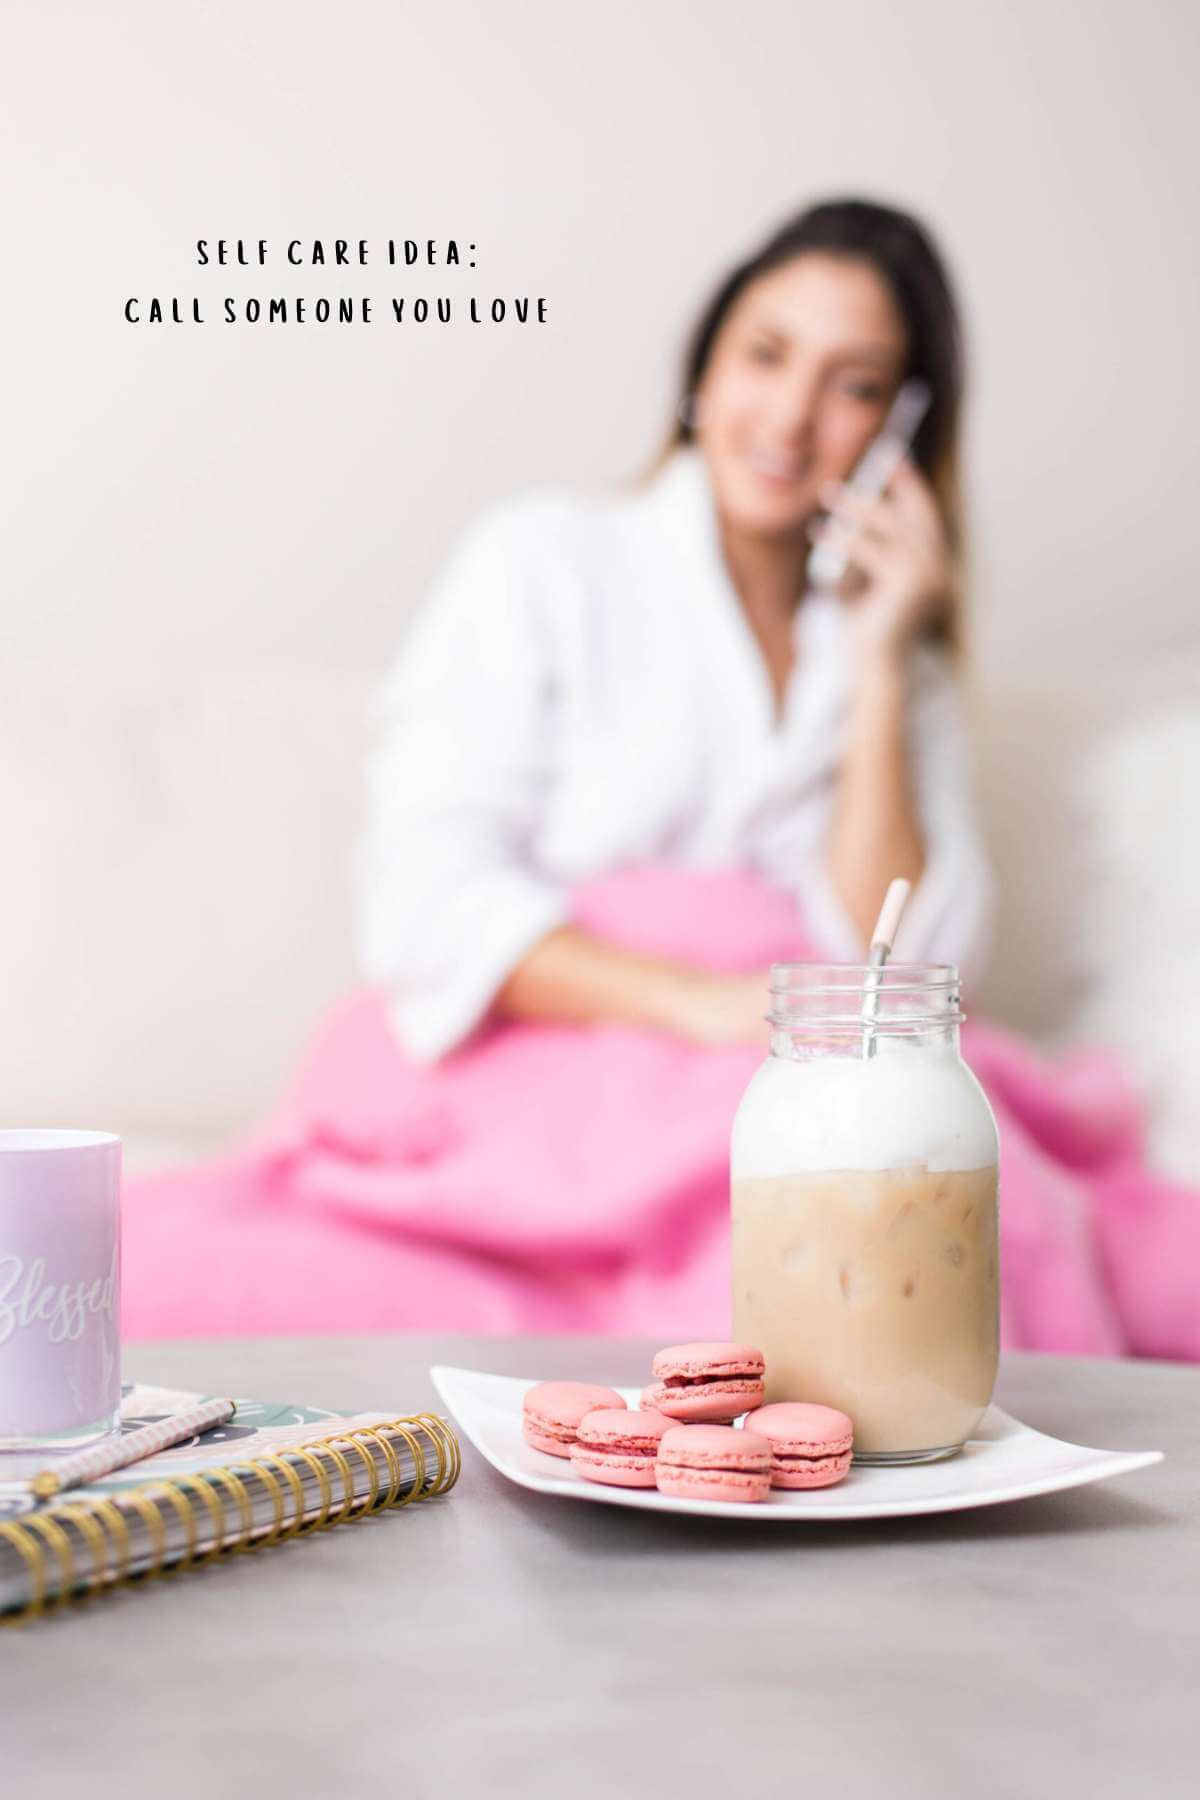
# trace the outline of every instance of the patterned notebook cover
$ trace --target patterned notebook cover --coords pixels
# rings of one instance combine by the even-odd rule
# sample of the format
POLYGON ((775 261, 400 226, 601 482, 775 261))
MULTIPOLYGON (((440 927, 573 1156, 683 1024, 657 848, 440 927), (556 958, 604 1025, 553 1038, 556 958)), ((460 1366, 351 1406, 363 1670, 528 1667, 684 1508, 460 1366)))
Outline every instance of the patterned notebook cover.
MULTIPOLYGON (((89 1484, 76 1487, 48 1502, 39 1502, 25 1489, 5 1488, 0 1460, 0 1518, 12 1518, 68 1501, 99 1499, 154 1481, 248 1460, 286 1448, 308 1445, 328 1437, 335 1426, 349 1430, 381 1424, 394 1415, 383 1413, 347 1414, 292 1404, 238 1398, 233 1418, 194 1437, 89 1484)), ((211 1396, 139 1384, 126 1384, 122 1393, 121 1428, 123 1434, 192 1408, 211 1396)), ((46 1466, 53 1466, 53 1458, 42 1458, 46 1466)))

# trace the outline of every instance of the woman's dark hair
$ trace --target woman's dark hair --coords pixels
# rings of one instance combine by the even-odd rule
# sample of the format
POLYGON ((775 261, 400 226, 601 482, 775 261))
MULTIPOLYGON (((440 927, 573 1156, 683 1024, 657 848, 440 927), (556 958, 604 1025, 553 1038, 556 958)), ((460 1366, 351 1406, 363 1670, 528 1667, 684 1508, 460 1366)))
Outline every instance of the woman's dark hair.
POLYGON ((959 640, 963 535, 958 468, 959 425, 964 378, 962 336, 958 311, 946 268, 928 232, 915 218, 894 208, 861 199, 841 199, 815 204, 788 221, 725 277, 700 316, 687 347, 676 419, 663 454, 693 440, 693 428, 684 418, 685 404, 702 380, 718 334, 735 302, 754 281, 809 251, 867 262, 887 284, 904 323, 909 348, 904 376, 921 377, 931 389, 931 402, 911 449, 915 461, 928 478, 937 496, 956 572, 955 592, 934 634, 956 647, 959 640))

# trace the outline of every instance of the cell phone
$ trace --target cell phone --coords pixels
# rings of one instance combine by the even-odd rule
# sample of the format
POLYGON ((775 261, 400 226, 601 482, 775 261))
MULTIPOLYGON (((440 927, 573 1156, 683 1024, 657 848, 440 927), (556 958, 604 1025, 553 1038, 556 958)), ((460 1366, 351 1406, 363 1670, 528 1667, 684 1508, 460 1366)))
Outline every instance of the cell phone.
MULTIPOLYGON (((851 492, 866 498, 877 498, 883 493, 912 442, 930 403, 931 391, 926 381, 914 378, 904 382, 898 391, 881 429, 856 466, 847 484, 851 492)), ((813 546, 807 561, 807 578, 815 588, 835 588, 846 575, 849 560, 848 551, 820 542, 813 546)))

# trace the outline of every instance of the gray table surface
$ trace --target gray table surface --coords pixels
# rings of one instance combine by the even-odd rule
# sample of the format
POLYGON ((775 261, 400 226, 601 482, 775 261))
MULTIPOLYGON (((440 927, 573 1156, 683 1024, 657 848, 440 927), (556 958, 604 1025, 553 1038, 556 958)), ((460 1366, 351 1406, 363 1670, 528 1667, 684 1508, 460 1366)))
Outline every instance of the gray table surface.
MULTIPOLYGON (((1003 1367, 997 1400, 1033 1426, 1086 1444, 1166 1450, 1166 1463, 1105 1484, 992 1509, 918 1519, 786 1529, 568 1504, 508 1485, 466 1445, 462 1479, 451 1497, 106 1599, 26 1628, 0 1632, 0 1779, 7 1794, 111 1796, 339 1795, 354 1800, 385 1781, 407 1796, 749 1795, 1170 1797, 1198 1792, 1200 1681, 1200 1368, 1014 1356, 1003 1367)), ((170 1343, 127 1350, 126 1374, 164 1383, 349 1409, 422 1410, 436 1406, 427 1367, 438 1360, 533 1377, 564 1375, 636 1383, 654 1346, 598 1340, 376 1337, 170 1343)))

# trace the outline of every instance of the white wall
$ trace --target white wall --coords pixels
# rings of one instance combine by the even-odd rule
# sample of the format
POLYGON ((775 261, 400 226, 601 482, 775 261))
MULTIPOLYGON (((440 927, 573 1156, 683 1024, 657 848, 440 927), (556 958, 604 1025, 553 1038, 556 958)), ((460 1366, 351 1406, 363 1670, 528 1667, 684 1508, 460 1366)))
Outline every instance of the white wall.
MULTIPOLYGON (((1076 658, 1098 670, 1196 645, 1195 427, 1199 259, 1193 214, 1197 11, 1183 0, 855 0, 605 0, 419 0, 170 0, 7 0, 0 143, 4 185, 5 461, 0 490, 7 656, 149 675, 237 669, 371 669, 385 657, 454 529, 482 500, 530 481, 600 482, 634 471, 655 445, 685 328, 712 278, 791 207, 831 191, 860 190, 917 207, 945 237, 967 301, 975 354, 970 466, 978 540, 980 649, 989 672, 1076 658), (190 261, 196 237, 457 237, 478 243, 475 292, 548 295, 551 323, 540 330, 129 328, 120 315, 126 296, 338 291, 316 271, 267 270, 228 284, 190 261)), ((345 277, 348 292, 447 292, 436 271, 394 285, 378 267, 345 277)))

